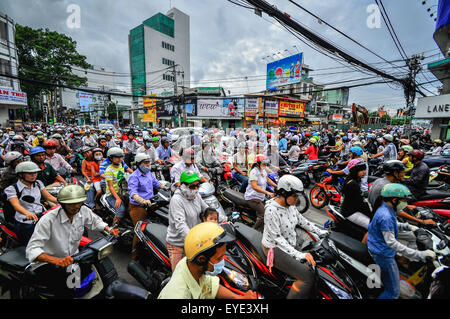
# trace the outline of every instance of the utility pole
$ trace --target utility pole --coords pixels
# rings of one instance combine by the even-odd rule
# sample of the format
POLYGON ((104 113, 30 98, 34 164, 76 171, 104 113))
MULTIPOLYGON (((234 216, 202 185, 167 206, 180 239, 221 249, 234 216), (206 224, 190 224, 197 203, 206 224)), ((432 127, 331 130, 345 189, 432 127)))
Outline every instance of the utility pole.
POLYGON ((425 56, 421 55, 414 55, 406 61, 406 63, 409 69, 409 73, 407 78, 403 86, 404 88, 404 93, 406 100, 406 104, 405 119, 403 129, 405 131, 408 114, 412 113, 412 109, 416 96, 417 87, 416 82, 416 76, 422 69, 421 65, 419 60, 423 60, 425 56))
POLYGON ((177 82, 176 69, 176 65, 173 65, 173 69, 172 72, 174 79, 174 95, 175 99, 174 102, 176 102, 176 108, 178 115, 178 124, 180 128, 181 126, 181 117, 180 106, 178 98, 177 82))
POLYGON ((186 127, 187 127, 187 121, 186 106, 185 95, 184 78, 184 72, 185 71, 181 72, 182 80, 183 81, 182 88, 182 95, 181 99, 183 107, 183 126, 186 127))

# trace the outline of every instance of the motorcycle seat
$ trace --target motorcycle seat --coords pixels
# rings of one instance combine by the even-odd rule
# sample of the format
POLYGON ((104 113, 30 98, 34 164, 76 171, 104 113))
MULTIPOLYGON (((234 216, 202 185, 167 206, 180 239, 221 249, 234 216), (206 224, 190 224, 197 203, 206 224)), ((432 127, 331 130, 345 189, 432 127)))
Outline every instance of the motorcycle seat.
POLYGON ((165 255, 168 256, 168 252, 166 246, 166 244, 167 226, 161 224, 155 223, 151 223, 151 222, 146 225, 144 232, 145 235, 150 238, 165 255))
POLYGON ((26 246, 20 246, 20 247, 10 250, 1 255, 0 256, 0 265, 8 269, 11 269, 19 271, 24 271, 27 266, 29 265, 29 261, 26 257, 25 250, 26 252, 26 246))
POLYGON ((261 243, 263 234, 260 232, 242 223, 238 222, 237 221, 234 225, 237 234, 246 239, 249 243, 252 249, 252 253, 256 254, 265 265, 266 262, 266 257, 262 249, 262 245, 261 243))
POLYGON ((350 237, 342 233, 336 232, 331 232, 330 239, 335 243, 336 247, 352 257, 356 259, 365 265, 369 265, 375 263, 369 253, 366 245, 361 242, 350 237))
POLYGON ((450 192, 448 191, 431 190, 427 190, 427 193, 419 198, 419 201, 425 200, 438 199, 442 199, 448 197, 450 197, 450 192))
POLYGON ((247 201, 246 201, 243 193, 236 191, 233 190, 229 188, 227 188, 222 193, 224 197, 231 201, 238 206, 248 207, 248 205, 247 201))

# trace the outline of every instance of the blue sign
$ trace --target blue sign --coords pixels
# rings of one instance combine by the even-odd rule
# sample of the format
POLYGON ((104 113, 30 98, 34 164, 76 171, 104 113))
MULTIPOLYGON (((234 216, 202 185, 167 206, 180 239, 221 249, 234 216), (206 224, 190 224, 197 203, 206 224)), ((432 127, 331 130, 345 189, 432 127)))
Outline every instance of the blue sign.
POLYGON ((437 13, 437 17, 436 30, 440 29, 441 27, 445 26, 450 23, 450 1, 446 0, 440 0, 439 3, 437 13))
POLYGON ((279 60, 267 64, 267 73, 266 86, 268 90, 274 87, 292 84, 301 82, 302 77, 302 73, 303 53, 299 53, 289 57, 279 60))

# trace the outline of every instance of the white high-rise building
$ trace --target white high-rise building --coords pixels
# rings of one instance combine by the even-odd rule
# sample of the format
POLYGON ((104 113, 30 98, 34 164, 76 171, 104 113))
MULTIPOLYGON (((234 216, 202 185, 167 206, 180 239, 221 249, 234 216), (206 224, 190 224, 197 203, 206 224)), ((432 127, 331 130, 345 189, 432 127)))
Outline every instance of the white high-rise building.
POLYGON ((181 91, 183 86, 189 88, 190 74, 190 23, 189 16, 174 7, 165 14, 158 13, 145 21, 140 25, 130 31, 129 36, 129 48, 132 91, 134 95, 159 94, 165 91, 173 91, 175 84, 175 76, 177 80, 177 88, 181 91), (175 70, 176 74, 174 74, 174 67, 176 65, 175 70))

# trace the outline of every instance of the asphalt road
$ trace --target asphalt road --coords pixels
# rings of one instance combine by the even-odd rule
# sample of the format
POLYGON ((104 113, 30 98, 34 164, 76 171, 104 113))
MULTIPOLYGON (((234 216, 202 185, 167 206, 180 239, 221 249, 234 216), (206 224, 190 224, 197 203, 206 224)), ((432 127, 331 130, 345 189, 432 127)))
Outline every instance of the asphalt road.
MULTIPOLYGON (((137 285, 142 286, 127 272, 127 266, 131 259, 131 255, 130 251, 125 251, 117 247, 116 248, 110 257, 115 266, 118 273, 120 277, 124 278, 128 283, 137 285)), ((303 214, 307 219, 316 224, 321 228, 325 222, 330 219, 326 213, 324 208, 320 210, 316 209, 310 205, 310 207, 308 211, 303 214)), ((309 191, 311 187, 305 191, 309 199, 309 191)), ((93 238, 94 237, 99 235, 92 234, 93 238)))

